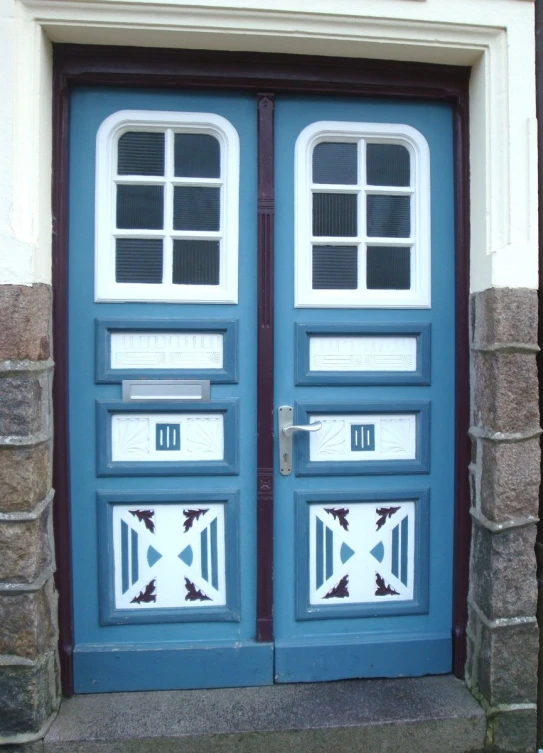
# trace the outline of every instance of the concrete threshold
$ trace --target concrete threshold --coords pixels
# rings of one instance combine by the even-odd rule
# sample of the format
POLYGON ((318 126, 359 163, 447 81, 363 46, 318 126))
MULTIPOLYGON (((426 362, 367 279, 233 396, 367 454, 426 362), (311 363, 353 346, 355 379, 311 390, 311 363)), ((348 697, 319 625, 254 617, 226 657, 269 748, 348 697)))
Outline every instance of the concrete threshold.
POLYGON ((462 682, 451 676, 377 680, 359 680, 246 688, 83 695, 64 700, 58 717, 45 738, 44 753, 232 753, 463 753, 482 750, 484 744, 486 721, 484 712, 462 682))

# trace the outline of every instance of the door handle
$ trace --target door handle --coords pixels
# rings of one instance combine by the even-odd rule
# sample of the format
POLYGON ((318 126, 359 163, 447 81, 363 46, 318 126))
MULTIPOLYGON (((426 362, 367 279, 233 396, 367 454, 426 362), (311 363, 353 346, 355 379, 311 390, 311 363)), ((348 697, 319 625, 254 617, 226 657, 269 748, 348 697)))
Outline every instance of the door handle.
POLYGON ((293 408, 290 406, 281 406, 278 410, 279 448, 280 473, 283 475, 290 475, 292 468, 292 437, 295 432, 314 432, 319 430, 322 426, 321 422, 316 422, 306 425, 293 425, 293 408))

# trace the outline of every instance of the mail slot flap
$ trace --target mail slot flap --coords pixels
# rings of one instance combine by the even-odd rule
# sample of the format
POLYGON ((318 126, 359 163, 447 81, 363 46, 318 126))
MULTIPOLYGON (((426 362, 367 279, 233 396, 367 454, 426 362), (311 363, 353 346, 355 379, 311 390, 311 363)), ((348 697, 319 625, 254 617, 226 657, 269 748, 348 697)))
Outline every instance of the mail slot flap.
POLYGON ((210 402, 210 380, 122 380, 122 396, 123 402, 133 402, 137 401, 148 402, 158 401, 167 402, 192 401, 210 402))

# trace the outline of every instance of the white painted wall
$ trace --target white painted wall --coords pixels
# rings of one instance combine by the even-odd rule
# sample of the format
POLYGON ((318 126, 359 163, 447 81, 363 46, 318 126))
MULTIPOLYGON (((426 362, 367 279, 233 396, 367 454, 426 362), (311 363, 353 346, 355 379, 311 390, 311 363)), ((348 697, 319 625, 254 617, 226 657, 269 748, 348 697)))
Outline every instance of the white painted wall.
POLYGON ((533 0, 310 0, 227 0, 199 0, 0 0, 0 97, 2 116, 0 120, 0 283, 27 284, 50 281, 51 54, 49 41, 259 51, 333 55, 468 65, 474 66, 471 88, 472 291, 494 286, 537 287, 537 210, 533 0))

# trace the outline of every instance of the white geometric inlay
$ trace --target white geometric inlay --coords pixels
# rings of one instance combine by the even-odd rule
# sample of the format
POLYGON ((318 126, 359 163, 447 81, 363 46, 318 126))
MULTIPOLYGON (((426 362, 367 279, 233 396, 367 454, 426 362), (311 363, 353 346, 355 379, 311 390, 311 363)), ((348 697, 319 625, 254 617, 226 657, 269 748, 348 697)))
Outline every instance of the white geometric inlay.
POLYGON ((215 606, 226 604, 224 503, 147 504, 140 502, 130 505, 113 505, 113 535, 115 608, 132 610, 215 606))
POLYGON ((311 414, 310 422, 321 422, 323 428, 309 435, 309 451, 310 461, 324 462, 329 461, 345 461, 354 462, 392 460, 416 460, 416 414, 383 414, 323 415, 311 414))
POLYGON ((114 413, 111 417, 112 447, 112 461, 143 461, 147 462, 166 461, 175 461, 224 460, 224 422, 222 414, 214 413, 160 413, 136 414, 114 413))
POLYGON ((317 504, 309 504, 309 573, 310 603, 324 605, 413 600, 415 568, 415 503, 411 501, 387 501, 377 503, 356 502, 317 504))
POLYGON ((338 337, 318 336, 309 336, 309 357, 310 371, 366 372, 381 371, 400 372, 416 370, 417 350, 417 341, 415 337, 407 336, 388 337, 378 336, 342 336, 338 337))
POLYGON ((169 369, 173 368, 184 369, 223 369, 224 336, 219 333, 188 332, 171 334, 167 333, 139 332, 123 333, 114 331, 111 335, 111 369, 169 369))

